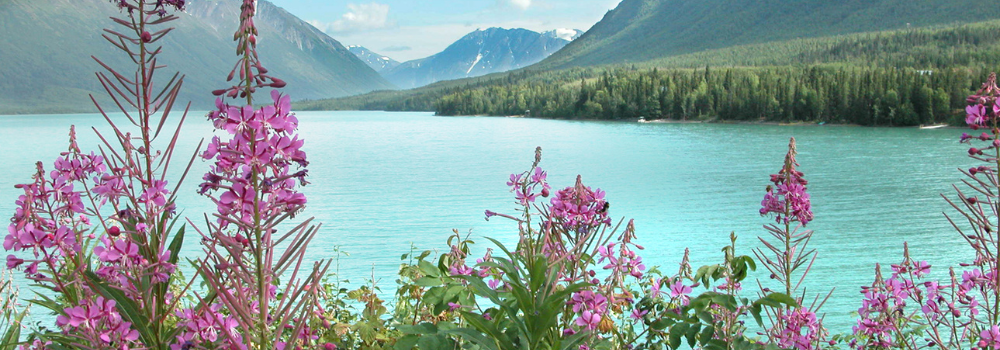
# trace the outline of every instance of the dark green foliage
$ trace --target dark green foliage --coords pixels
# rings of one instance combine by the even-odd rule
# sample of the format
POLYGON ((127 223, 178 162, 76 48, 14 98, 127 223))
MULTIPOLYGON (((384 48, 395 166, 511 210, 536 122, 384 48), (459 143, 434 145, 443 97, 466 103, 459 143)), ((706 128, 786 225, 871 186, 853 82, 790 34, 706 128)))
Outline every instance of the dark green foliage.
POLYGON ((858 34, 741 46, 670 57, 637 64, 546 71, 525 70, 470 79, 442 82, 416 90, 380 92, 336 100, 313 101, 299 106, 311 109, 370 109, 436 111, 441 115, 521 115, 530 110, 533 117, 585 119, 652 119, 764 121, 781 122, 811 121, 840 122, 867 125, 910 125, 958 122, 961 118, 954 113, 964 107, 964 99, 996 63, 991 58, 1000 56, 1000 20, 967 25, 858 34))
POLYGON ((578 119, 633 120, 640 117, 651 119, 793 122, 824 122, 900 126, 954 122, 958 116, 955 111, 965 106, 963 96, 974 90, 973 81, 986 74, 985 70, 965 69, 936 70, 932 75, 908 69, 815 67, 807 68, 745 68, 669 70, 618 69, 606 71, 596 78, 561 84, 530 82, 508 85, 496 85, 462 91, 445 96, 436 103, 439 115, 468 115, 475 114, 504 115, 525 114, 528 109, 532 117, 578 119))

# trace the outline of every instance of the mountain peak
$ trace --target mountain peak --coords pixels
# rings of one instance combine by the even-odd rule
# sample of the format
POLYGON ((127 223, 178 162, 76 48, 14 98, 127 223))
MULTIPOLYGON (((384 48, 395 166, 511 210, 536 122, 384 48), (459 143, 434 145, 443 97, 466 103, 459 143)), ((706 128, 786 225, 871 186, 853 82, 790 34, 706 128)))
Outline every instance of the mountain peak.
POLYGON ((401 64, 387 56, 376 53, 362 46, 356 45, 348 45, 348 50, 377 72, 380 72, 391 69, 401 64))
POLYGON ((418 87, 438 81, 472 77, 526 67, 539 61, 559 50, 569 42, 554 35, 544 34, 521 28, 509 28, 492 27, 478 29, 464 36, 441 52, 426 58, 402 63, 398 67, 381 72, 389 81, 402 88, 418 87))

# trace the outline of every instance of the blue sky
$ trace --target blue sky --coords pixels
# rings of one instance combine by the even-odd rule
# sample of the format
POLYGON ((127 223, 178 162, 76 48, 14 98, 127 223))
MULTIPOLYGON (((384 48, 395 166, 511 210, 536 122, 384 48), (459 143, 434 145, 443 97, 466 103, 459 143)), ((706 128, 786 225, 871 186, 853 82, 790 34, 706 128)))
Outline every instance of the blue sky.
POLYGON ((616 6, 620 0, 376 0, 372 1, 310 0, 270 0, 275 4, 320 28, 345 45, 360 45, 400 61, 422 58, 439 52, 464 35, 477 29, 490 27, 521 28, 539 31, 567 28, 586 30, 602 18, 605 13, 616 6))

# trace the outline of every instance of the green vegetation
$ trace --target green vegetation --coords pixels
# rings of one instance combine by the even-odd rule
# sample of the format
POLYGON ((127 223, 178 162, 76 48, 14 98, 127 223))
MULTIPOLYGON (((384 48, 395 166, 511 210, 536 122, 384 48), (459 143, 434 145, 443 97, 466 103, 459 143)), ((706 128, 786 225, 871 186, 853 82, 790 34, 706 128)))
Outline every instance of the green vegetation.
POLYGON ((912 125, 954 121, 954 111, 963 107, 964 97, 978 86, 974 83, 995 67, 989 57, 1000 57, 1000 20, 966 25, 854 34, 823 38, 801 39, 778 43, 746 45, 675 56, 634 64, 543 71, 535 68, 473 79, 444 82, 416 90, 381 92, 341 99, 305 102, 298 107, 306 109, 350 109, 433 110, 442 115, 522 115, 528 109, 534 117, 582 119, 633 119, 637 118, 708 119, 790 122, 797 121, 819 121, 853 123, 865 125, 912 125))
POLYGON ((1000 18, 1000 8, 993 3, 970 0, 850 0, 834 1, 812 0, 774 0, 770 1, 724 0, 691 1, 687 0, 625 0, 580 38, 539 64, 540 68, 549 69, 642 62, 678 55, 734 46, 856 33, 978 22, 1000 18))
POLYGON ((575 86, 529 83, 473 89, 450 94, 437 101, 437 113, 443 115, 462 115, 475 114, 506 115, 521 114, 528 109, 533 117, 576 119, 627 119, 646 118, 695 119, 718 118, 723 120, 789 122, 804 121, 819 121, 868 125, 916 125, 951 121, 953 110, 963 107, 974 77, 983 73, 964 70, 942 70, 926 75, 915 70, 811 67, 807 69, 789 68, 745 68, 660 71, 621 69, 604 72, 599 78, 579 81, 575 86))

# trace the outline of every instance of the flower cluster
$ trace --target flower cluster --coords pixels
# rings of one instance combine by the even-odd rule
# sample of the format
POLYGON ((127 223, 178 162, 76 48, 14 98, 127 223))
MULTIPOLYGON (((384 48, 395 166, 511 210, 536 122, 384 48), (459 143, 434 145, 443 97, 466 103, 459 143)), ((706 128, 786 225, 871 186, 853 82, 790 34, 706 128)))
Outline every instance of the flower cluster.
POLYGON ((968 97, 966 101, 971 104, 965 108, 967 113, 966 122, 972 130, 989 127, 995 121, 998 114, 1000 114, 1000 104, 997 104, 997 96, 1000 95, 1000 88, 997 87, 995 73, 991 73, 981 88, 977 93, 968 97))
POLYGON ((794 138, 790 140, 789 151, 786 157, 784 166, 779 173, 771 175, 771 181, 775 186, 768 186, 760 211, 760 215, 776 214, 776 221, 787 223, 796 221, 804 225, 813 220, 813 214, 811 210, 810 196, 806 191, 807 180, 803 179, 803 173, 797 170, 795 142, 794 138))
POLYGON ((583 231, 596 226, 612 224, 608 213, 609 204, 605 199, 605 192, 599 189, 593 190, 589 187, 583 185, 581 177, 577 176, 576 185, 558 191, 556 196, 551 199, 551 219, 565 227, 567 231, 583 231))
MULTIPOLYGON (((572 309, 574 313, 579 315, 574 322, 577 326, 582 327, 589 331, 593 331, 597 329, 608 310, 608 301, 606 297, 602 295, 588 290, 584 290, 574 294, 568 304, 572 309)), ((576 333, 572 329, 567 329, 563 332, 569 334, 576 333)))
POLYGON ((785 327, 776 336, 777 344, 779 347, 787 349, 808 350, 816 349, 819 342, 825 331, 817 318, 815 313, 805 308, 796 308, 790 312, 779 315, 785 327))
POLYGON ((306 205, 306 197, 297 191, 297 187, 307 184, 305 180, 306 170, 292 171, 291 164, 301 168, 307 165, 305 152, 301 150, 304 142, 294 133, 298 125, 298 120, 290 111, 290 97, 273 91, 271 95, 274 103, 255 110, 252 106, 232 106, 222 103, 221 99, 217 99, 217 110, 209 112, 209 118, 219 130, 223 130, 232 135, 231 139, 223 140, 219 137, 214 137, 202 157, 216 160, 210 171, 204 177, 205 182, 201 186, 201 193, 208 193, 213 190, 224 190, 218 197, 214 197, 219 215, 218 221, 222 228, 233 222, 244 226, 253 224, 255 217, 276 217, 286 214, 294 214, 306 205))
POLYGON ((57 317, 56 324, 79 337, 90 340, 94 344, 102 344, 107 348, 118 348, 125 349, 138 346, 136 342, 139 338, 139 333, 131 327, 131 323, 123 320, 116 308, 116 302, 98 296, 96 299, 83 301, 77 306, 65 309, 64 314, 57 317))
POLYGON ((53 281, 57 284, 62 284, 54 274, 59 272, 65 258, 79 258, 82 249, 80 232, 89 228, 92 210, 88 211, 83 202, 85 193, 76 189, 87 185, 83 182, 90 177, 106 170, 103 157, 92 154, 82 154, 76 146, 75 135, 71 128, 71 141, 69 151, 61 154, 54 163, 54 169, 47 174, 42 163, 37 163, 33 183, 16 185, 15 187, 23 191, 16 201, 16 209, 3 244, 4 249, 8 251, 30 251, 33 257, 27 260, 12 254, 7 256, 7 268, 14 269, 28 262, 24 271, 29 279, 40 282, 53 281), (39 273, 39 264, 45 264, 44 269, 49 271, 50 275, 39 273))
POLYGON ((177 342, 171 345, 171 350, 183 350, 198 347, 203 348, 238 349, 247 349, 238 332, 238 324, 234 317, 220 313, 221 305, 213 304, 198 312, 191 309, 179 310, 176 315, 180 320, 180 333, 176 336, 177 342))

